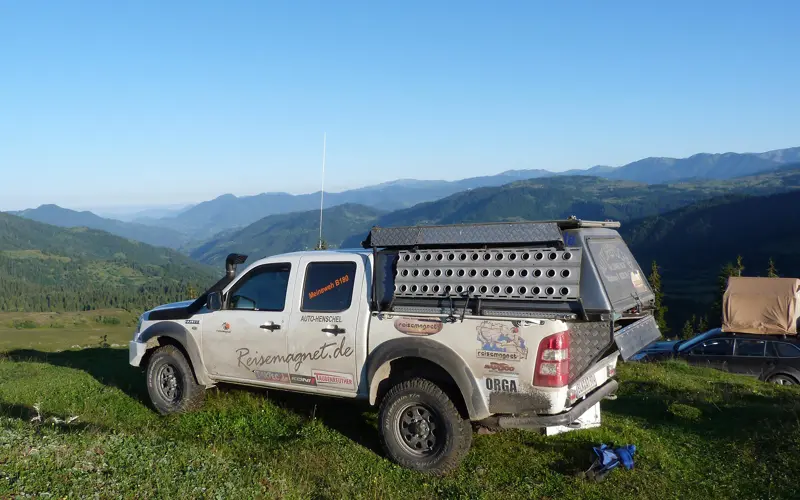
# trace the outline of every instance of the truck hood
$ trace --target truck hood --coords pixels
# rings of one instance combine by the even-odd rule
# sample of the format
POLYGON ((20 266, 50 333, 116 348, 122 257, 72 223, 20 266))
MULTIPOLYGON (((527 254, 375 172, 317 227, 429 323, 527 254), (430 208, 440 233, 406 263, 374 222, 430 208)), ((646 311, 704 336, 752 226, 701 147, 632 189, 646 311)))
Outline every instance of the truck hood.
POLYGON ((172 309, 185 307, 193 303, 193 300, 186 300, 188 301, 183 301, 171 303, 160 305, 152 309, 148 312, 159 310, 168 309, 172 309))
POLYGON ((194 303, 194 300, 186 300, 188 301, 183 301, 160 305, 150 310, 145 313, 144 319, 149 320, 184 319, 190 316, 187 308, 194 303))

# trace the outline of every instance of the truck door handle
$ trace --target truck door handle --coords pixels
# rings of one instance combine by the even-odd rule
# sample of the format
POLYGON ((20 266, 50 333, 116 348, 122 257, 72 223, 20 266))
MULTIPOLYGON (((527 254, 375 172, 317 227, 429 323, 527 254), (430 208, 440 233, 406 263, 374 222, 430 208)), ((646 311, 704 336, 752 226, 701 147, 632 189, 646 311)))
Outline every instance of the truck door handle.
POLYGON ((276 324, 273 322, 268 322, 268 323, 260 325, 260 328, 265 329, 272 331, 280 329, 280 325, 276 324))
POLYGON ((328 326, 322 329, 322 331, 328 333, 332 333, 333 335, 337 335, 341 333, 345 333, 345 329, 341 329, 336 325, 328 325, 328 326))

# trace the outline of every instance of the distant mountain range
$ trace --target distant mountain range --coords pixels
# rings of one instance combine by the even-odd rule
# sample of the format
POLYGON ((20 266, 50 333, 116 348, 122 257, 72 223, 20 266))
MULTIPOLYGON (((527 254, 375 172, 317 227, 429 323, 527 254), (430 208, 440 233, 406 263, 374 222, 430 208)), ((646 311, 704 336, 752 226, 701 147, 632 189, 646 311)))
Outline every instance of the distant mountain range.
MULTIPOLYGON (((395 226, 426 224, 443 224, 565 218, 574 215, 582 219, 597 220, 611 219, 625 221, 663 213, 716 197, 734 194, 745 196, 774 194, 800 188, 800 164, 795 167, 744 178, 721 181, 702 181, 665 185, 653 185, 583 176, 553 177, 521 181, 497 187, 486 187, 458 193, 442 199, 387 213, 363 205, 349 204, 326 209, 324 213, 324 238, 331 247, 358 247, 372 225, 395 226)), ((318 237, 319 211, 308 211, 268 216, 240 230, 228 231, 187 250, 194 259, 211 264, 219 264, 230 251, 245 253, 254 258, 315 247, 318 237)))
POLYGON ((186 235, 172 229, 156 227, 146 225, 103 218, 91 212, 85 211, 79 212, 50 204, 33 209, 10 213, 24 218, 61 227, 84 227, 106 231, 115 235, 152 245, 177 249, 191 239, 186 235))
MULTIPOLYGON (((565 210, 579 210, 588 213, 599 213, 599 200, 595 194, 587 198, 580 190, 589 188, 592 183, 582 180, 589 176, 615 182, 622 199, 628 196, 627 189, 659 196, 658 210, 643 210, 637 215, 622 205, 603 203, 609 217, 623 218, 653 214, 688 204, 733 188, 725 182, 741 177, 782 170, 800 160, 800 147, 759 153, 698 154, 688 158, 648 158, 619 167, 598 166, 561 172, 542 170, 512 170, 495 175, 469 178, 456 181, 433 181, 404 179, 342 192, 325 194, 325 208, 342 205, 371 207, 385 213, 382 222, 391 223, 428 220, 436 210, 448 210, 458 215, 437 217, 443 221, 459 218, 463 208, 482 216, 476 207, 482 204, 490 213, 505 217, 530 217, 537 214, 554 213, 554 208, 541 205, 548 195, 541 190, 553 188, 559 195, 551 200, 565 210), (529 193, 512 192, 522 197, 516 204, 505 203, 504 199, 510 192, 491 190, 526 180, 529 193), (707 180, 701 190, 710 192, 696 194, 684 185, 707 180), (535 192, 537 184, 533 180, 541 180, 544 187, 535 192), (536 205, 524 204, 528 199, 536 199, 536 205), (667 182, 673 186, 656 187, 667 182), (642 186, 650 184, 649 191, 642 186)), ((319 210, 319 193, 296 195, 284 193, 264 193, 259 195, 240 197, 229 194, 192 206, 158 209, 127 217, 135 217, 135 222, 126 222, 50 205, 14 213, 27 218, 64 227, 85 227, 104 230, 116 235, 155 245, 192 250, 201 244, 236 232, 269 216, 319 210)), ((601 182, 589 189, 612 188, 601 182)), ((651 202, 641 200, 631 207, 642 207, 651 202)))
MULTIPOLYGON (((597 166, 582 170, 577 169, 564 172, 553 172, 546 170, 513 170, 494 175, 470 178, 456 181, 428 181, 404 179, 342 192, 325 194, 325 206, 330 207, 343 204, 358 204, 386 210, 394 210, 411 207, 419 203, 437 200, 463 191, 486 187, 495 187, 522 180, 559 176, 595 176, 613 180, 624 180, 650 184, 672 183, 685 180, 724 180, 773 170, 787 164, 800 162, 800 147, 759 153, 698 154, 685 159, 663 158, 647 158, 619 167, 597 166)), ((268 215, 313 210, 319 208, 320 192, 297 195, 285 193, 265 193, 253 196, 238 197, 231 194, 226 194, 212 200, 200 203, 174 216, 157 219, 141 219, 137 221, 172 229, 190 235, 196 239, 205 239, 221 231, 246 226, 268 215)))

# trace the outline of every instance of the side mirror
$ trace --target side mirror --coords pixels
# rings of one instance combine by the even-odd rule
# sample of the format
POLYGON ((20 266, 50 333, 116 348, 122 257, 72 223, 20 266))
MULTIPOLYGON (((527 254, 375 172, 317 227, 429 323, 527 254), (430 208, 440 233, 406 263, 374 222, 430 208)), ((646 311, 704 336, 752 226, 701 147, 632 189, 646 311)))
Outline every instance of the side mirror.
POLYGON ((206 304, 207 308, 211 311, 217 311, 222 309, 222 298, 219 292, 214 291, 208 294, 206 304))

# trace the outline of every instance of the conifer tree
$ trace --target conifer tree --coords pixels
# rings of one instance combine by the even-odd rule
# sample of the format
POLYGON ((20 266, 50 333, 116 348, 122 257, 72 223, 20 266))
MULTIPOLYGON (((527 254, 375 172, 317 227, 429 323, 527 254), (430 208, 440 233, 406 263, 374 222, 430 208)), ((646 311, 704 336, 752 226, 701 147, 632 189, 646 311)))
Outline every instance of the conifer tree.
POLYGON ((768 265, 767 273, 767 277, 771 278, 775 278, 779 277, 779 276, 775 267, 775 265, 774 260, 770 257, 768 265))
POLYGON ((655 296, 654 307, 654 317, 663 336, 665 335, 670 331, 666 322, 666 313, 668 309, 663 302, 663 294, 661 278, 656 261, 653 261, 651 267, 651 272, 648 278, 649 284, 655 296))

